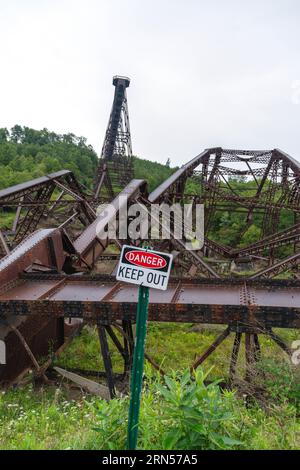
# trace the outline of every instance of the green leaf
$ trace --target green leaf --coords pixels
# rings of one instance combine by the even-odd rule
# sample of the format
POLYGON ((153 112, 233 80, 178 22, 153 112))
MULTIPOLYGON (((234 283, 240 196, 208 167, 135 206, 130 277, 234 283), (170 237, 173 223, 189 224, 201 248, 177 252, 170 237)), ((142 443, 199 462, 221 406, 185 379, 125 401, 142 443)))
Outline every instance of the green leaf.
POLYGON ((194 418, 199 420, 199 419, 203 418, 203 414, 200 410, 190 407, 186 406, 182 406, 181 408, 184 412, 184 414, 188 417, 194 418))
POLYGON ((177 389, 177 385, 175 381, 169 377, 167 376, 165 376, 165 382, 169 389, 174 393, 175 393, 177 389))
POLYGON ((244 444, 240 441, 227 436, 222 436, 222 439, 224 443, 225 444, 229 446, 232 446, 240 445, 244 444))
POLYGON ((177 428, 170 430, 167 434, 164 440, 164 449, 169 450, 176 449, 176 445, 178 441, 181 437, 181 430, 177 428))
POLYGON ((191 379, 191 375, 189 370, 188 370, 186 371, 185 371, 180 381, 181 388, 182 387, 183 387, 187 385, 190 381, 191 379))
POLYGON ((174 396, 169 390, 164 387, 160 385, 157 386, 157 387, 160 392, 167 401, 172 403, 176 405, 177 404, 177 400, 174 396))

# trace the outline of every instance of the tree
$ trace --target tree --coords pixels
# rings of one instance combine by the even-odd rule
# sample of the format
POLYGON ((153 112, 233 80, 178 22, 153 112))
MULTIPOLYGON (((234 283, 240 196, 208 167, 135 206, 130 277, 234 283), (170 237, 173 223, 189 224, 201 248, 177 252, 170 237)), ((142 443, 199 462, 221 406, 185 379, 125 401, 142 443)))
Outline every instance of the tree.
POLYGON ((23 141, 24 136, 24 132, 23 128, 19 125, 15 125, 15 126, 11 128, 11 141, 17 143, 22 143, 23 141))
POLYGON ((7 142, 7 141, 9 137, 9 130, 8 132, 7 128, 0 128, 0 143, 2 143, 7 142))
POLYGON ((68 169, 74 172, 77 177, 88 187, 92 186, 95 173, 98 161, 97 155, 91 146, 87 145, 85 137, 77 137, 73 134, 60 135, 50 132, 46 129, 40 130, 36 130, 25 126, 15 125, 11 130, 11 136, 6 128, 0 129, 0 189, 50 173, 55 172, 61 169, 68 169))

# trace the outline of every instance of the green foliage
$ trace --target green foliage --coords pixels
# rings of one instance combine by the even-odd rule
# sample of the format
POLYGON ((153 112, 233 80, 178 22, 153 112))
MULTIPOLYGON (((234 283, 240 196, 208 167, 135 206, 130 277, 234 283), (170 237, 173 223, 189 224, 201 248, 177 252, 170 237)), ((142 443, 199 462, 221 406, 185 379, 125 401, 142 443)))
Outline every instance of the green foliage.
MULTIPOLYGON (((0 189, 50 173, 65 169, 71 170, 86 187, 92 188, 97 162, 97 156, 92 147, 88 145, 84 137, 77 137, 72 133, 60 135, 45 129, 38 131, 25 126, 16 125, 9 131, 5 128, 0 128, 0 189)), ((228 246, 243 247, 260 240, 262 225, 262 215, 255 213, 247 229, 246 222, 247 210, 239 207, 240 212, 233 212, 234 202, 227 203, 224 199, 224 210, 216 213, 212 222, 209 235, 215 241, 228 246)), ((172 174, 177 168, 170 168, 170 159, 168 158, 165 164, 133 157, 135 178, 145 179, 148 183, 149 192, 153 190, 172 174)), ((252 197, 257 189, 252 181, 248 181, 244 178, 230 178, 228 183, 233 192, 244 197, 252 197)), ((201 181, 198 176, 188 178, 185 190, 186 194, 201 195, 201 181)), ((292 211, 282 210, 280 216, 278 227, 279 231, 294 224, 292 211)), ((275 249, 274 256, 288 256, 291 252, 291 247, 284 246, 275 249)), ((276 200, 280 200, 281 195, 281 187, 276 188, 276 200)), ((221 190, 225 192, 231 191, 227 185, 221 183, 221 190)), ((262 204, 265 197, 262 193, 262 204)), ((2 221, 1 226, 6 225, 2 221)), ((267 180, 266 185, 270 184, 267 180)))
POLYGON ((134 167, 135 177, 139 179, 145 179, 148 184, 148 190, 151 191, 155 189, 158 186, 174 172, 177 168, 171 168, 167 165, 165 165, 155 162, 134 157, 134 167))
MULTIPOLYGON (((230 432, 234 435, 240 431, 238 427, 231 426, 229 431, 228 422, 235 419, 233 404, 237 401, 232 392, 222 393, 219 388, 217 381, 205 387, 204 380, 208 376, 200 368, 195 375, 195 379, 193 382, 188 371, 179 375, 174 373, 172 377, 165 377, 163 385, 159 380, 150 382, 144 391, 141 411, 139 441, 140 448, 162 448, 167 450, 210 449, 226 449, 241 446, 241 442, 233 437, 230 432)), ((128 400, 115 400, 105 407, 102 402, 97 414, 99 425, 94 428, 100 435, 101 444, 104 448, 115 449, 125 448, 127 428, 128 400)))
MULTIPOLYGON (((209 237, 220 244, 238 248, 242 248, 248 245, 256 242, 261 238, 263 222, 263 215, 254 211, 247 223, 248 208, 241 208, 241 205, 232 201, 228 201, 224 198, 222 210, 216 211, 210 226, 209 237)), ((234 178, 229 178, 228 187, 224 182, 220 181, 219 188, 223 193, 234 194, 244 198, 249 198, 255 196, 258 187, 250 180, 240 177, 234 178)), ((285 209, 280 211, 279 221, 276 229, 282 230, 294 224, 293 212, 285 209)), ((186 193, 200 195, 201 193, 201 181, 200 177, 194 176, 188 179, 186 186, 186 193)), ((288 256, 293 251, 290 246, 277 248, 274 250, 275 256, 288 256)), ((279 201, 282 196, 282 189, 279 183, 275 189, 274 201, 279 201)), ((267 191, 265 190, 260 194, 260 201, 262 206, 266 200, 267 191)), ((265 188, 270 185, 270 181, 265 181, 265 188)))
MULTIPOLYGON (((146 344, 146 351, 165 372, 170 375, 173 370, 185 370, 194 362, 195 356, 200 356, 215 340, 223 330, 224 326, 214 325, 194 325, 181 323, 155 322, 149 322, 146 344)), ((104 364, 100 353, 97 329, 91 326, 85 326, 80 336, 74 339, 68 348, 60 355, 56 365, 68 368, 78 367, 83 369, 104 370, 104 364)), ((203 365, 205 371, 214 366, 210 375, 211 379, 222 377, 227 378, 230 358, 233 345, 233 337, 220 345, 212 355, 207 358, 203 365)), ((281 364, 283 359, 281 351, 269 337, 260 334, 260 341, 264 356, 269 359, 273 359, 275 363, 281 364)), ((110 353, 114 370, 121 373, 123 369, 123 363, 122 358, 112 341, 108 338, 110 353)), ((279 329, 275 330, 284 340, 288 345, 299 338, 298 330, 279 329)), ((244 365, 244 344, 242 342, 240 360, 238 366, 242 369, 244 365)), ((122 342, 122 336, 117 332, 118 339, 122 342)), ((148 376, 154 371, 150 369, 148 376)))
MULTIPOLYGON (((50 173, 65 169, 71 170, 85 186, 92 188, 97 162, 97 156, 92 147, 88 145, 84 137, 77 137, 72 133, 60 135, 45 129, 39 131, 26 127, 15 125, 10 131, 5 128, 0 128, 0 189, 7 187, 50 173)), ((175 171, 170 168, 168 160, 166 165, 134 157, 135 178, 147 179, 150 192, 175 171)))
MULTIPOLYGON (((139 446, 146 449, 219 449, 238 448, 261 449, 291 449, 300 447, 300 382, 299 371, 284 363, 277 349, 273 347, 268 337, 261 340, 266 359, 260 363, 259 385, 266 389, 269 402, 263 410, 256 402, 246 409, 242 400, 232 393, 221 391, 217 382, 205 386, 206 369, 199 369, 192 382, 188 373, 180 372, 173 373, 172 369, 187 368, 194 358, 195 351, 199 354, 207 348, 220 332, 212 329, 198 332, 189 325, 150 323, 147 341, 147 352, 170 374, 162 384, 154 371, 146 364, 146 378, 141 410, 139 446)), ((0 449, 125 449, 127 425, 128 398, 115 399, 109 403, 96 398, 82 396, 74 400, 63 386, 33 391, 32 386, 22 389, 3 392, 0 396, 0 449)), ((5 128, 0 129, 0 189, 20 182, 63 169, 70 169, 87 186, 91 188, 97 162, 97 155, 84 138, 71 134, 59 135, 45 129, 39 131, 17 125, 9 131, 5 128)), ((62 365, 102 370, 103 366, 96 331, 92 328, 85 328, 82 335, 74 341, 58 360, 62 365)), ((229 209, 216 214, 210 236, 221 243, 235 245, 236 236, 244 230, 246 212, 233 213, 229 209)), ((150 192, 174 172, 167 161, 165 165, 134 157, 135 177, 147 180, 150 192)), ((232 344, 224 342, 206 363, 205 367, 216 364, 212 376, 226 375, 232 344)), ((260 235, 262 223, 261 215, 254 214, 252 223, 241 239, 239 247, 257 241, 260 235)), ((230 184, 233 189, 244 196, 253 196, 252 183, 242 179, 231 179, 230 184)), ((110 342, 112 361, 116 372, 122 372, 122 359, 110 342)), ((187 193, 200 194, 201 186, 198 178, 190 178, 187 183, 187 193)), ((283 229, 293 223, 291 212, 282 210, 278 228, 283 229)), ((13 213, 6 211, 1 214, 1 225, 3 220, 9 225, 13 219, 13 213)), ((287 341, 298 338, 298 333, 286 330, 281 334, 287 341)), ((277 254, 288 255, 288 247, 277 248, 277 254)), ((280 187, 275 197, 280 198, 280 187)))
POLYGON ((127 432, 127 419, 129 403, 129 400, 125 399, 115 399, 108 403, 102 401, 98 403, 97 411, 96 415, 98 420, 97 425, 92 429, 100 434, 99 435, 98 441, 102 448, 113 450, 124 449, 126 448, 127 432))
MULTIPOLYGON (((161 448, 169 450, 194 449, 227 449, 242 445, 242 443, 234 437, 239 431, 239 427, 231 425, 229 432, 228 422, 235 419, 233 405, 236 401, 233 392, 222 393, 216 381, 205 387, 204 381, 208 374, 199 369, 193 382, 188 371, 183 374, 173 374, 173 377, 165 377, 163 385, 159 380, 150 382, 144 391, 141 411, 139 441, 140 448, 161 448)), ((100 435, 101 447, 112 449, 125 448, 127 429, 128 399, 116 400, 105 406, 102 402, 97 412, 98 426, 94 428, 100 435)))
POLYGON ((261 230, 255 225, 251 225, 245 233, 243 239, 243 245, 246 246, 251 244, 254 243, 259 240, 261 234, 261 230))
MULTIPOLYGON (((294 406, 289 403, 272 403, 263 408, 254 401, 252 406, 245 406, 243 400, 231 391, 221 391, 216 381, 206 386, 204 382, 209 375, 200 369, 196 372, 195 381, 191 382, 189 373, 172 373, 164 379, 163 384, 156 374, 152 380, 150 368, 146 365, 146 380, 142 399, 139 429, 139 448, 144 449, 191 450, 189 449, 300 449, 300 427, 299 416, 294 406)), ((126 444, 127 420, 129 402, 126 398, 116 400, 104 405, 102 401, 98 404, 97 421, 97 447, 103 449, 124 449, 126 444)))
POLYGON ((73 171, 80 181, 87 186, 91 186, 97 164, 97 156, 91 146, 87 145, 85 137, 77 137, 73 134, 58 135, 45 129, 39 131, 17 125, 12 128, 10 132, 5 128, 0 129, 0 189, 10 186, 50 173, 65 169, 73 171))
MULTIPOLYGON (((163 381, 147 362, 145 366, 145 378, 141 409, 138 446, 142 449, 230 449, 300 449, 300 423, 295 398, 299 399, 299 376, 290 377, 290 371, 282 373, 286 366, 282 361, 274 360, 261 366, 265 374, 265 382, 274 397, 262 407, 254 399, 252 405, 245 407, 243 398, 236 393, 221 390, 216 381, 208 386, 204 382, 209 373, 200 368, 196 373, 195 380, 191 381, 188 372, 168 372, 168 377, 163 381)), ((9 390, 0 394, 0 449, 125 449, 129 401, 127 396, 109 402, 73 391, 62 381, 61 385, 38 389, 28 386, 22 389, 9 390)), ((81 353, 87 348, 88 362, 87 366, 91 368, 104 368, 94 363, 99 355, 99 346, 89 348, 86 335, 81 353)), ((165 354, 168 353, 169 343, 176 341, 174 336, 170 339, 165 337, 165 354)), ((70 360, 76 353, 72 344, 67 352, 70 360)), ((189 341, 185 335, 184 342, 189 341)))
POLYGON ((12 390, 0 393, 0 449, 36 450, 49 449, 62 449, 87 447, 92 448, 95 440, 94 433, 90 428, 92 422, 96 423, 95 409, 98 403, 94 397, 82 397, 78 400, 74 400, 69 397, 67 391, 62 387, 52 387, 45 389, 35 389, 30 385, 22 389, 12 390))
POLYGON ((198 369, 195 373, 194 380, 191 380, 190 372, 186 371, 181 377, 165 377, 165 386, 158 385, 158 388, 164 400, 162 418, 168 431, 164 434, 163 449, 196 449, 200 450, 211 449, 229 449, 242 444, 239 440, 235 439, 230 433, 234 429, 229 427, 229 421, 233 421, 235 417, 233 409, 234 396, 232 392, 222 393, 216 381, 206 386, 205 381, 210 372, 204 373, 202 369, 198 369))
POLYGON ((268 400, 278 404, 290 404, 294 406, 299 414, 300 410, 300 372, 299 367, 293 366, 287 362, 277 361, 272 358, 263 358, 259 364, 259 368, 263 373, 260 382, 266 389, 268 396, 268 400))

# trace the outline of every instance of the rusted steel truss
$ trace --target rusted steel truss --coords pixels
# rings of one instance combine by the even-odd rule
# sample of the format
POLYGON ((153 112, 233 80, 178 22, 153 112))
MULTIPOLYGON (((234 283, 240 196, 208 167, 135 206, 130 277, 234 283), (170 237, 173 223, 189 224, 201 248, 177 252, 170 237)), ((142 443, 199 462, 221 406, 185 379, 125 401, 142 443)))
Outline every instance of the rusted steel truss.
MULTIPOLYGON (((153 291, 150 296, 149 321, 199 323, 224 325, 224 329, 209 347, 191 365, 192 372, 226 340, 234 334, 233 348, 230 363, 230 378, 234 379, 241 342, 245 336, 246 379, 250 380, 253 366, 260 356, 259 334, 267 334, 288 356, 292 352, 272 328, 300 328, 300 284, 297 269, 300 263, 300 163, 278 149, 257 151, 223 149, 219 147, 207 149, 177 170, 148 196, 146 181, 133 179, 133 160, 126 90, 131 82, 128 78, 117 76, 113 79, 115 95, 95 180, 93 198, 88 197, 71 172, 64 170, 0 191, 0 215, 14 213, 12 227, 0 226, 0 338, 6 340, 8 364, 0 366, 0 382, 12 382, 31 366, 42 377, 51 361, 51 357, 41 366, 38 361, 40 356, 48 356, 50 342, 53 351, 59 351, 66 342, 67 318, 97 325, 102 358, 110 394, 115 396, 117 379, 128 379, 134 344, 133 324, 135 320, 137 287, 117 283, 110 277, 90 274, 99 262, 118 261, 115 254, 106 255, 105 251, 112 241, 103 236, 107 222, 102 213, 97 215, 94 206, 103 200, 111 202, 117 225, 127 222, 118 219, 124 195, 129 205, 137 202, 145 206, 149 216, 153 204, 187 203, 204 205, 205 225, 204 246, 198 250, 186 250, 185 239, 177 239, 172 227, 169 231, 169 239, 157 242, 160 249, 174 252, 176 275, 165 292, 153 291), (243 220, 242 229, 238 228, 228 245, 215 237, 215 228, 221 216, 232 225, 232 217, 237 214, 243 220), (121 376, 113 372, 109 339, 123 359, 124 367, 121 376), (252 225, 259 228, 259 235, 252 244, 245 241, 252 225), (234 270, 244 262, 251 272, 242 278, 234 270), (281 281, 274 278, 287 270, 298 280, 281 281)), ((140 240, 113 240, 119 249, 124 241, 138 245, 150 236, 144 232, 140 240)), ((153 367, 164 373, 156 362, 146 354, 153 367)))
MULTIPOLYGON (((233 285, 231 280, 201 280, 185 281, 178 279, 172 279, 167 291, 152 291, 150 296, 149 321, 215 324, 223 325, 227 327, 207 350, 191 366, 191 370, 196 368, 220 346, 223 341, 233 333, 235 338, 230 366, 230 377, 234 377, 241 336, 245 334, 247 374, 248 379, 254 359, 258 360, 260 352, 258 334, 264 334, 269 336, 289 355, 289 348, 280 337, 273 332, 272 328, 300 328, 300 284, 295 281, 239 281, 233 285)), ((124 361, 123 379, 128 377, 132 357, 133 343, 132 325, 135 321, 138 287, 115 282, 112 277, 104 276, 69 276, 29 273, 22 274, 18 280, 2 289, 0 293, 0 320, 12 317, 20 320, 24 317, 44 321, 66 318, 82 318, 85 322, 97 325, 106 375, 111 396, 115 395, 115 375, 113 371, 107 339, 108 335, 124 361)), ((154 363, 155 368, 160 368, 154 363)))
POLYGON ((126 89, 129 87, 130 79, 126 77, 116 76, 112 79, 115 87, 115 91, 113 103, 108 125, 106 132, 100 159, 94 183, 94 197, 95 201, 103 199, 112 199, 118 191, 126 186, 134 177, 132 155, 132 148, 126 89))
POLYGON ((95 219, 95 213, 90 205, 79 184, 71 171, 64 170, 59 172, 35 179, 6 189, 0 190, 0 221, 1 225, 0 242, 0 258, 6 255, 29 235, 35 231, 38 227, 46 227, 61 226, 68 230, 72 228, 80 232, 95 219), (7 214, 14 214, 14 220, 12 226, 2 226, 2 221, 7 214))
MULTIPOLYGON (((112 202, 118 216, 121 197, 126 194, 129 204, 136 202, 143 203, 149 211, 153 203, 181 201, 189 178, 193 178, 199 185, 198 195, 184 195, 184 201, 202 202, 205 208, 206 236, 203 250, 187 251, 182 240, 175 239, 172 232, 165 248, 172 247, 189 273, 197 272, 208 279, 190 281, 183 279, 174 280, 166 293, 151 293, 149 318, 153 321, 216 323, 226 325, 225 329, 209 348, 194 363, 191 368, 197 367, 233 332, 235 336, 229 374, 233 377, 242 334, 245 336, 247 376, 254 358, 259 356, 258 334, 267 334, 287 353, 288 347, 271 329, 275 327, 299 328, 299 281, 263 281, 299 264, 299 164, 279 150, 259 152, 225 150, 217 148, 207 150, 180 169, 148 196, 145 181, 133 180, 112 202), (212 239, 210 230, 219 211, 242 212, 245 218, 245 228, 250 227, 254 216, 259 216, 261 221, 261 239, 247 246, 237 247, 244 234, 239 232, 233 246, 226 246, 212 239), (209 254, 231 262, 245 258, 262 260, 263 265, 245 279, 225 279, 212 263, 209 254), (232 177, 243 177, 249 184, 247 196, 237 194, 232 177), (280 211, 290 212, 291 227, 280 228, 280 211), (291 253, 278 259, 275 249, 290 246, 291 253)), ((62 172, 0 192, 2 208, 17 206, 15 232, 10 243, 6 233, 1 235, 3 254, 9 252, 0 263, 0 276, 2 284, 0 299, 0 315, 14 319, 14 327, 19 328, 33 354, 44 353, 50 337, 58 349, 64 341, 64 318, 80 318, 98 325, 100 344, 111 396, 115 393, 115 380, 107 344, 107 334, 124 359, 124 378, 130 369, 133 339, 131 324, 135 321, 136 289, 131 286, 121 286, 106 278, 84 276, 79 278, 50 273, 60 272, 71 273, 75 270, 91 270, 110 243, 97 235, 106 227, 102 215, 96 216, 71 172, 62 172), (59 229, 42 229, 25 238, 24 226, 29 233, 39 227, 47 210, 50 217, 55 208, 62 207, 64 193, 76 208, 84 227, 78 237, 69 237, 66 232, 69 219, 61 224, 59 229), (24 205, 27 211, 21 220, 21 209, 24 205), (55 190, 58 196, 53 200, 55 190), (122 342, 115 332, 122 336, 122 342)), ((3 379, 12 378, 32 362, 29 356, 16 366, 14 352, 10 352, 10 363, 2 375, 3 379)), ((15 339, 6 332, 9 347, 15 351, 15 339)), ((149 357, 150 362, 159 370, 159 365, 149 357)))
MULTIPOLYGON (((172 279, 167 291, 152 291, 150 297, 149 321, 225 324, 238 331, 246 331, 252 329, 259 331, 269 328, 300 328, 300 286, 298 281, 260 281, 236 281, 233 286, 232 280, 212 280, 206 279, 188 280, 172 279)), ((82 318, 87 322, 111 323, 128 319, 135 321, 137 297, 137 287, 114 282, 113 278, 105 275, 83 276, 68 276, 49 274, 26 273, 16 281, 0 290, 0 315, 10 314, 18 316, 35 315, 39 317, 71 317, 82 318)))
MULTIPOLYGON (((280 150, 276 149, 268 151, 231 150, 219 148, 213 148, 206 150, 179 169, 149 195, 149 203, 172 203, 180 201, 203 204, 205 213, 205 236, 204 247, 198 252, 192 254, 195 260, 197 255, 203 259, 202 267, 191 259, 191 254, 176 244, 183 258, 195 265, 200 275, 215 277, 223 276, 225 271, 212 273, 209 268, 215 270, 215 266, 209 266, 209 257, 214 264, 217 255, 220 261, 251 262, 251 268, 255 273, 248 276, 254 278, 275 276, 286 270, 299 265, 300 239, 300 163, 280 150), (214 228, 216 221, 224 212, 229 221, 234 214, 240 214, 244 218, 243 229, 239 228, 230 247, 214 240, 214 228), (245 235, 254 223, 260 230, 259 240, 249 245, 244 242, 245 235), (190 180, 197 184, 198 190, 194 195, 186 192, 186 184, 190 180), (283 216, 290 221, 288 227, 280 225, 283 216), (239 181, 244 183, 239 189, 239 181), (279 250, 285 246, 285 251, 279 250)), ((230 275, 229 268, 226 275, 230 275)))
MULTIPOLYGON (((299 265, 299 164, 290 157, 278 150, 264 152, 236 151, 217 148, 206 150, 180 169, 148 196, 144 180, 134 180, 112 201, 117 217, 123 195, 127 196, 128 204, 136 202, 144 204, 149 212, 153 203, 188 201, 203 203, 205 208, 206 234, 204 248, 198 251, 186 251, 183 239, 177 241, 170 230, 170 240, 159 242, 166 249, 174 249, 188 274, 197 273, 207 279, 198 280, 174 279, 165 293, 152 292, 149 316, 150 321, 213 323, 224 324, 226 328, 208 349, 192 364, 191 369, 198 367, 231 333, 235 334, 229 376, 234 377, 242 335, 245 335, 245 348, 248 380, 253 363, 260 355, 258 334, 268 334, 287 354, 290 350, 271 328, 300 328, 300 292, 299 281, 271 281, 263 280, 299 265), (226 246, 212 239, 210 230, 219 211, 240 212, 245 216, 245 231, 238 234, 233 246, 226 246), (246 279, 225 279, 213 263, 216 255, 224 261, 237 262, 243 259, 258 260, 262 264, 246 279), (261 239, 247 246, 237 247, 253 221, 253 217, 261 217, 261 239), (239 195, 231 179, 241 177, 248 183, 247 196, 239 195), (199 184, 199 194, 182 196, 190 177, 199 184), (290 227, 280 228, 280 212, 290 213, 290 227), (286 256, 277 256, 275 250, 284 246, 292 251, 286 256)), ((80 187, 70 172, 61 172, 3 191, 0 195, 0 204, 5 208, 15 205, 17 209, 15 228, 21 223, 21 207, 28 208, 21 225, 28 227, 27 234, 40 226, 44 215, 63 205, 64 193, 77 209, 83 226, 79 237, 69 237, 65 230, 72 215, 56 229, 41 229, 26 238, 23 228, 15 231, 22 241, 16 246, 1 232, 3 252, 8 253, 0 263, 0 275, 2 286, 0 297, 0 315, 14 319, 13 328, 19 328, 33 354, 44 353, 50 337, 58 349, 64 341, 64 318, 81 318, 86 322, 97 323, 105 371, 111 396, 115 395, 115 380, 107 340, 108 335, 124 360, 124 377, 128 375, 132 356, 133 343, 132 324, 135 320, 137 292, 135 288, 114 283, 108 277, 70 276, 55 274, 61 271, 71 273, 75 270, 91 271, 111 241, 98 236, 106 225, 101 214, 97 217, 87 201, 80 187), (53 201, 55 190, 58 196, 53 201)), ((16 366, 14 353, 10 352, 10 362, 0 378, 12 379, 33 361, 29 356, 16 366)), ((15 351, 16 339, 7 333, 8 345, 15 351)), ((153 366, 160 369, 153 359, 147 356, 153 366)))
MULTIPOLYGON (((75 240, 74 245, 75 252, 79 255, 80 263, 79 262, 80 267, 88 267, 89 269, 93 269, 100 255, 105 251, 111 240, 107 237, 100 235, 106 233, 105 230, 108 223, 108 217, 103 217, 104 209, 87 228, 83 230, 82 234, 75 240)), ((116 229, 118 229, 119 223, 119 214, 120 210, 124 209, 124 205, 129 205, 141 197, 147 197, 147 186, 145 180, 134 179, 111 201, 110 205, 113 210, 111 213, 111 220, 116 220, 117 224, 116 229)))

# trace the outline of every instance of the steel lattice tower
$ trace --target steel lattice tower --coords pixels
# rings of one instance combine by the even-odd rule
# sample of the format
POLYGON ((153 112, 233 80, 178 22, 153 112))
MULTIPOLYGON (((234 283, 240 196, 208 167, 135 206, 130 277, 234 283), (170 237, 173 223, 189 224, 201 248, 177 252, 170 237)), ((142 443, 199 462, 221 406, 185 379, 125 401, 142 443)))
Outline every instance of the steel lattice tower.
POLYGON ((119 76, 113 76, 113 83, 115 89, 114 98, 100 158, 94 185, 94 200, 100 199, 100 194, 104 189, 104 196, 111 198, 125 186, 130 182, 133 176, 132 148, 127 99, 126 88, 128 88, 130 83, 130 78, 119 76))

